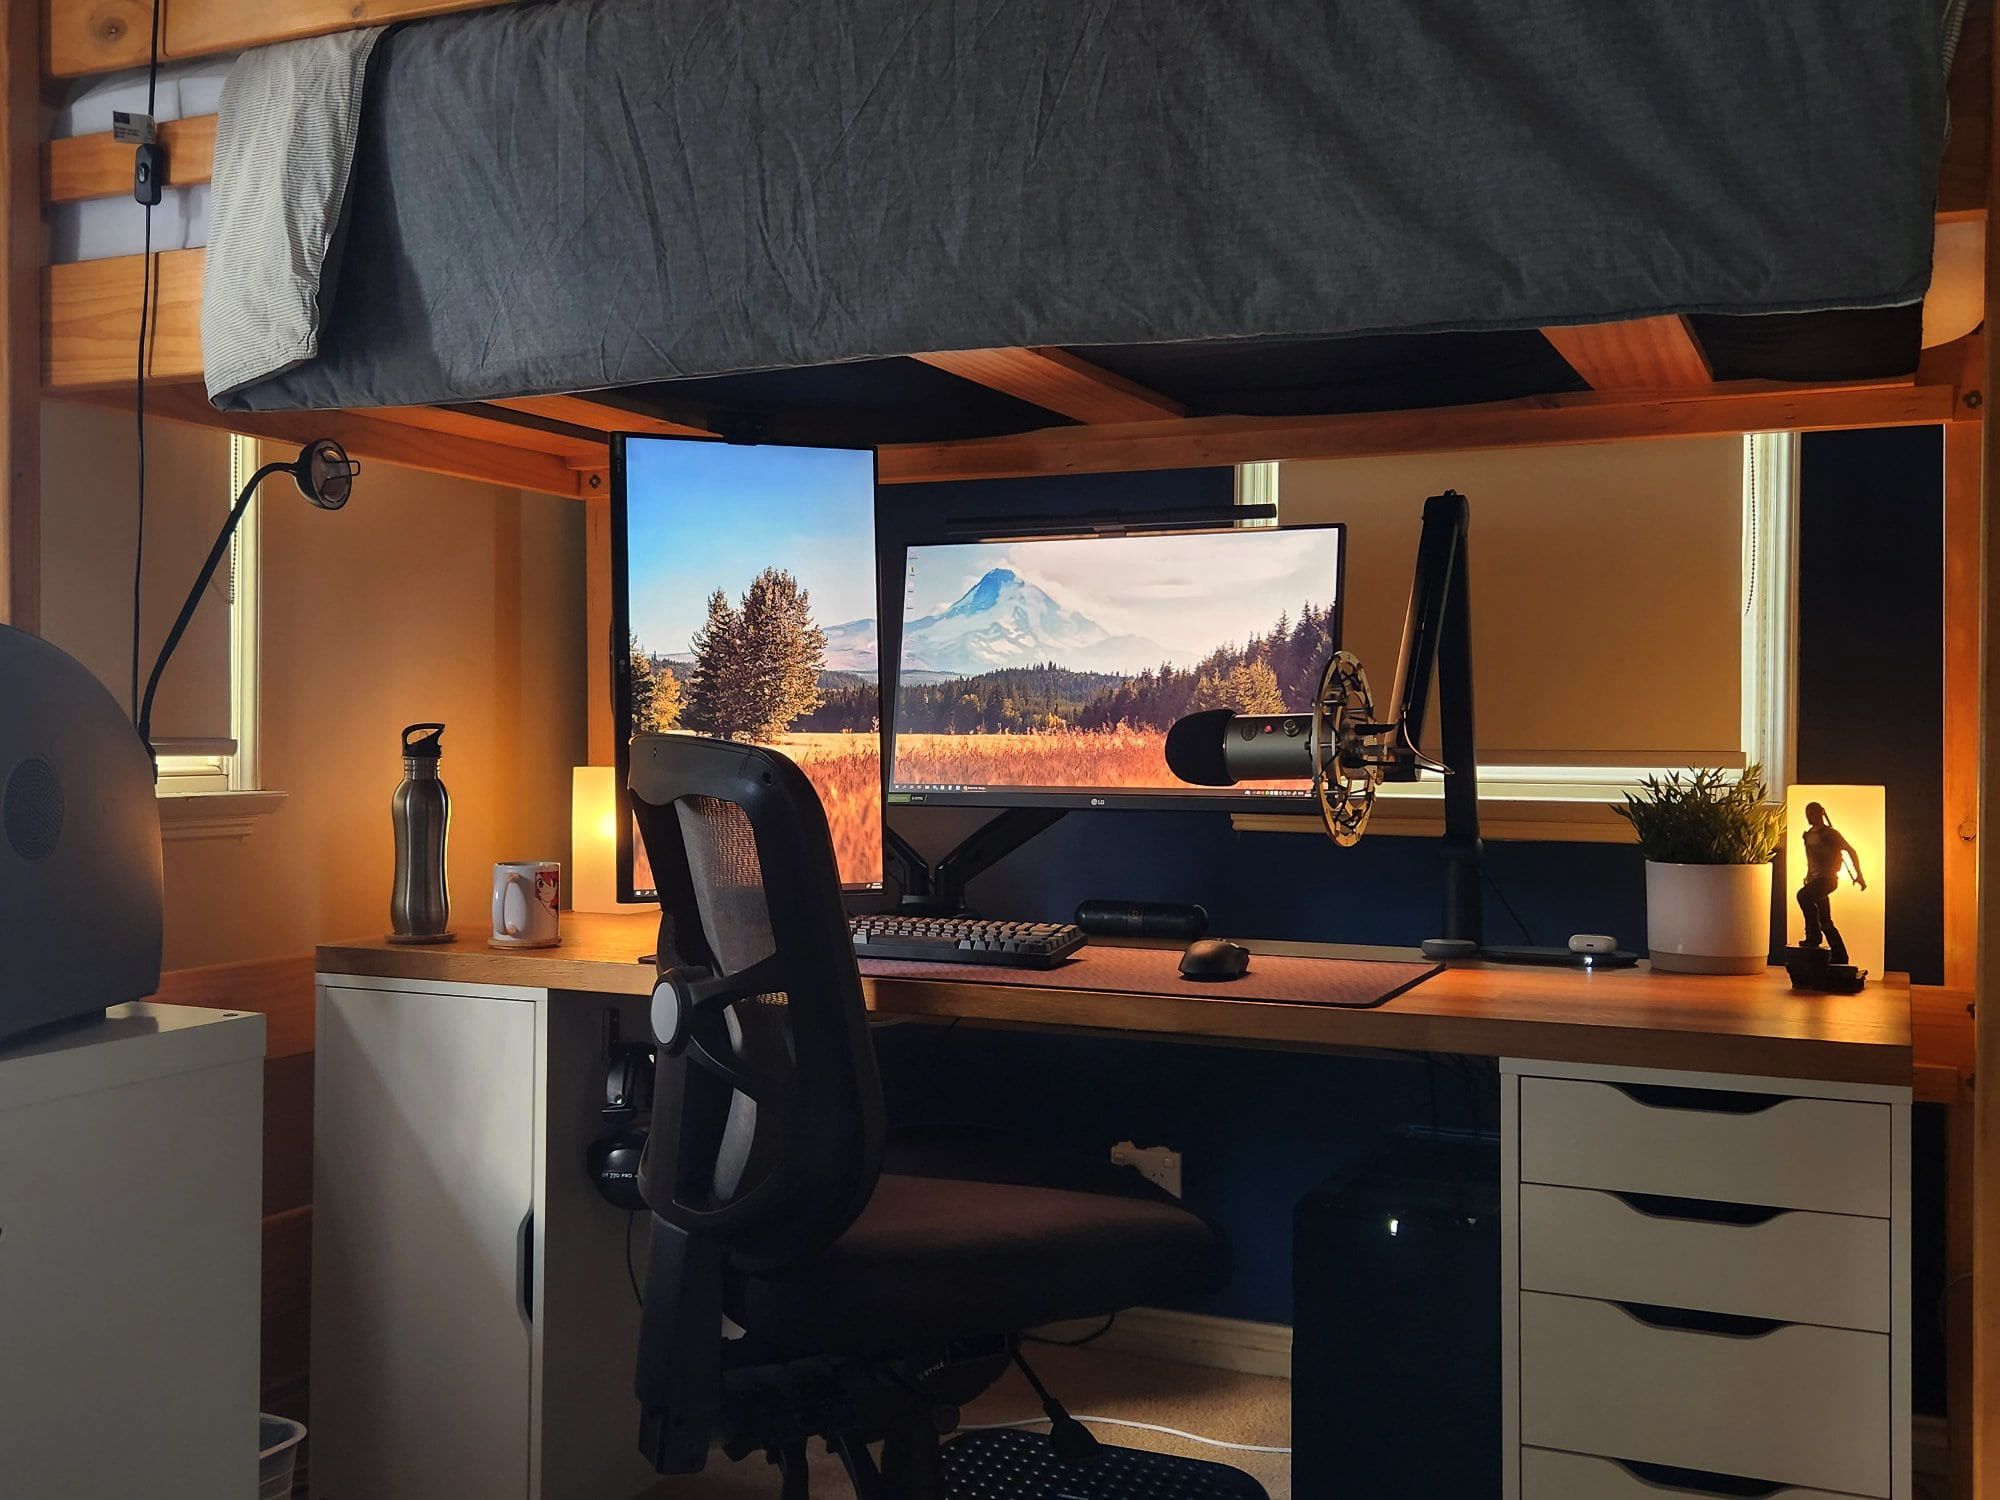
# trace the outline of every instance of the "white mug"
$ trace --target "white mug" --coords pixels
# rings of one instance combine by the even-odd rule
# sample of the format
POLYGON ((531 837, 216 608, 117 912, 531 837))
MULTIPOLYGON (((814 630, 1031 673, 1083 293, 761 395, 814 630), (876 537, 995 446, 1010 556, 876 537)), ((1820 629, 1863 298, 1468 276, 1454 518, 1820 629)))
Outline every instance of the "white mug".
POLYGON ((496 946, 528 948, 549 947, 559 944, 559 922, 561 865, 553 861, 497 862, 493 874, 491 943, 496 946))

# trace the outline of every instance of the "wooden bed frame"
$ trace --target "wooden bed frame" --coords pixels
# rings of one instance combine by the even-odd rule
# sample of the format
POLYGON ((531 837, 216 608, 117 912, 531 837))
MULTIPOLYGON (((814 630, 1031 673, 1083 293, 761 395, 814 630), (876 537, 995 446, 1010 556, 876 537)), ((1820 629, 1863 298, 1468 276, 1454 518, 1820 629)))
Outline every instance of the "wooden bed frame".
MULTIPOLYGON (((1716 382, 1687 322, 1668 317, 1543 332, 1591 389, 1579 394, 1400 412, 1289 417, 1190 417, 1173 401, 1060 349, 942 351, 917 357, 943 371, 1019 398, 1078 424, 974 441, 884 447, 879 468, 885 483, 1623 440, 1665 436, 1927 424, 1946 425, 1944 778, 1945 980, 1931 1008, 1950 1014, 1954 996, 1985 990, 1978 954, 2000 952, 2000 898, 1980 905, 1978 891, 2000 894, 2000 840, 1976 842, 1982 808, 2000 809, 2000 742, 1988 750, 1981 730, 2000 709, 2000 656, 1984 646, 2000 626, 2000 505, 1981 475, 1994 469, 2000 434, 1982 419, 1995 351, 1979 332, 1926 354, 1914 378, 1843 384, 1716 382)), ((124 407, 134 374, 142 270, 139 257, 47 266, 45 205, 129 194, 132 152, 106 135, 48 142, 48 116, 67 79, 146 65, 152 0, 14 0, 0 25, 0 141, 6 208, 0 219, 0 618, 32 630, 39 624, 39 407, 44 394, 124 407)), ((152 256, 153 324, 147 351, 148 411, 159 418, 294 441, 330 432, 358 456, 583 500, 593 539, 592 629, 608 591, 608 431, 703 432, 699 416, 639 409, 616 392, 342 413, 220 414, 203 396, 199 320, 203 250, 188 248, 152 256)), ((1984 1090, 1975 1104, 1971 1268, 1978 1271, 1969 1369, 1953 1371, 1975 1394, 1954 1399, 1971 1479, 1954 1491, 2000 1500, 2000 1170, 2000 1090, 1984 1090)), ((163 0, 162 57, 171 61, 385 22, 485 7, 496 0, 163 0)), ((1995 173, 1993 0, 1972 0, 1950 85, 1953 132, 1937 188, 1939 221, 1985 221, 1995 173)), ((165 125, 170 183, 208 180, 216 122, 207 116, 165 125)), ((1976 1029, 1981 1071, 2000 1079, 2000 1006, 1984 1006, 1976 1029)), ((1986 236, 1987 322, 2000 302, 2000 248, 1986 236)), ((609 759, 609 710, 592 714, 593 759, 609 759)))

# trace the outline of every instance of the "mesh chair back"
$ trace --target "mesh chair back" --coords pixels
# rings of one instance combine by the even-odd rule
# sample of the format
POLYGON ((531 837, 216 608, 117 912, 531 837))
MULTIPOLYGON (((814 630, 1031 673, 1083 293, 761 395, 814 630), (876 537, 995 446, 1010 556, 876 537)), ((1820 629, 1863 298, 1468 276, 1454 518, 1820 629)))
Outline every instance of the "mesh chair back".
MULTIPOLYGON (((739 1268, 769 1270, 815 1256, 851 1225, 873 1192, 882 1157, 883 1117, 880 1087, 828 829, 819 798, 803 774, 781 753, 731 742, 673 734, 635 737, 629 779, 633 810, 661 898, 659 973, 683 998, 678 1046, 662 1046, 657 1065, 653 1126, 640 1172, 643 1194, 656 1216, 692 1236, 714 1236, 739 1268)), ((656 997, 655 1020, 663 1044, 673 1026, 656 997)))

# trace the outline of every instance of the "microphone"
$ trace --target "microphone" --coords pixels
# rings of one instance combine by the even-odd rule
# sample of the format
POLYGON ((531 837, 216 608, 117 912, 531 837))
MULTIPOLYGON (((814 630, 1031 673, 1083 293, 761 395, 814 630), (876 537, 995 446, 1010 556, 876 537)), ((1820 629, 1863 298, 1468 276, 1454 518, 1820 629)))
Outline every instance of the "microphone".
POLYGON ((1340 846, 1352 845, 1364 833, 1384 768, 1400 760, 1399 725, 1376 723, 1372 697, 1362 665, 1349 652, 1335 651, 1323 667, 1312 711, 1244 716, 1224 707, 1183 716, 1168 728, 1163 755, 1171 774, 1188 785, 1229 786, 1246 781, 1309 780, 1328 835, 1340 846))
POLYGON ((1182 782, 1207 786, 1229 786, 1245 781, 1312 779, 1321 759, 1314 751, 1313 714, 1238 715, 1226 708, 1195 713, 1175 721, 1169 728, 1163 752, 1169 769, 1182 782))

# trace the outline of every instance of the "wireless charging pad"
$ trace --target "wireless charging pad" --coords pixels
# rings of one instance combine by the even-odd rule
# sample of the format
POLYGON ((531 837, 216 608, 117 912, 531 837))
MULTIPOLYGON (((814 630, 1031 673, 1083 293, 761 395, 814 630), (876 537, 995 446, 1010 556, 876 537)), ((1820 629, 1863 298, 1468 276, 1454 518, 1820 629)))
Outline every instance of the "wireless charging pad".
POLYGON ((1137 1449, 1104 1447, 1097 1461, 1086 1466, 1065 1465, 1057 1458, 1046 1435, 1019 1431, 991 1431, 962 1435, 943 1446, 944 1492, 953 1500, 1151 1500, 1268 1500, 1267 1491, 1251 1476, 1224 1465, 1137 1449))
POLYGON ((1588 970, 1627 968, 1639 963, 1639 955, 1628 950, 1594 953, 1578 953, 1566 947, 1562 948, 1500 945, 1481 948, 1478 957, 1491 962, 1573 968, 1588 970))

